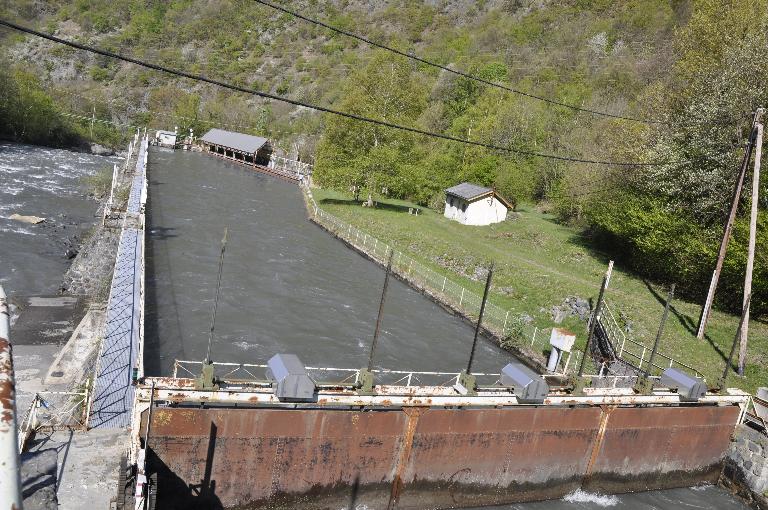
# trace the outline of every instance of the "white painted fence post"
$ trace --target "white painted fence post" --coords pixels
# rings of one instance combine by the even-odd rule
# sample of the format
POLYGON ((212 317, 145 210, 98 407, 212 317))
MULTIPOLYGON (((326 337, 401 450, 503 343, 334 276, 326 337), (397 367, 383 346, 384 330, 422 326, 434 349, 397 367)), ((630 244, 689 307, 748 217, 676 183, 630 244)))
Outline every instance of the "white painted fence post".
POLYGON ((447 279, 447 276, 444 276, 444 280, 442 286, 441 292, 444 293, 447 279))

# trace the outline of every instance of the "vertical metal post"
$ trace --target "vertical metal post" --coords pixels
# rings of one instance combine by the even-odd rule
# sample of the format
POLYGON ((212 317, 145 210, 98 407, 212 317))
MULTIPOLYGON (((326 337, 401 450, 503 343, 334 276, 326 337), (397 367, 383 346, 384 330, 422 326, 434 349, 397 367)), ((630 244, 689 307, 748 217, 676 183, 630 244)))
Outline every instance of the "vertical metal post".
POLYGON ((602 310, 604 294, 609 282, 613 267, 614 261, 611 260, 603 280, 600 290, 594 313, 590 322, 588 337, 585 346, 580 362, 578 373, 579 377, 583 376, 584 366, 599 318, 600 313, 602 310))
POLYGON ((489 269, 479 312, 479 314, 476 326, 470 355, 467 366, 466 374, 469 375, 472 373, 472 366, 473 362, 480 330, 481 329, 482 321, 492 279, 494 267, 492 262, 489 269))
POLYGON ((668 316, 675 290, 675 284, 673 283, 670 288, 667 299, 665 304, 665 308, 659 328, 653 346, 648 364, 648 368, 644 374, 645 379, 648 379, 653 369, 653 363, 657 350, 668 316))
POLYGON ((212 312, 211 323, 205 361, 206 364, 210 364, 211 360, 211 348, 215 324, 217 310, 220 292, 220 288, 222 273, 224 259, 228 233, 228 230, 225 226, 221 247, 218 271, 216 292, 215 297, 214 306, 212 312))
POLYGON ((22 509, 22 502, 19 455, 18 448, 17 425, 15 394, 15 384, 10 336, 10 317, 5 292, 0 285, 0 498, 5 508, 22 509))
POLYGON ((367 368, 368 372, 372 372, 374 356, 380 332, 380 328, 383 315, 386 295, 390 277, 394 250, 391 250, 389 256, 385 274, 385 278, 380 301, 373 339, 369 356, 367 368))

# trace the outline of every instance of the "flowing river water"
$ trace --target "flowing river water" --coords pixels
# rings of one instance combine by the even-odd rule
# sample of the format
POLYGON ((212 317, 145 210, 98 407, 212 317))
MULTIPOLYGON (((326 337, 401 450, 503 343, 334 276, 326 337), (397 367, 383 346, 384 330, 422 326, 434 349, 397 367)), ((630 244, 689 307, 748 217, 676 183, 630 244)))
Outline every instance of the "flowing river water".
MULTIPOLYGON (((230 233, 223 274, 212 356, 215 361, 264 363, 275 352, 293 352, 310 365, 358 368, 366 363, 383 281, 383 271, 308 221, 299 191, 295 186, 201 154, 153 150, 150 154, 149 224, 147 234, 147 344, 146 367, 149 374, 168 374, 175 359, 199 360, 205 356, 222 230, 228 226, 230 233)), ((11 294, 54 293, 68 264, 63 252, 69 237, 82 233, 93 220, 97 204, 85 197, 81 179, 118 160, 24 145, 4 144, 0 146, 0 281, 11 294), (14 212, 50 217, 49 226, 31 226, 7 219, 14 212)), ((375 366, 393 369, 459 371, 465 366, 472 337, 471 327, 394 278, 389 289, 375 366)), ((718 487, 702 487, 611 496, 577 492, 562 500, 497 507, 504 510, 575 509, 747 509, 746 505, 718 487)), ((511 356, 484 339, 477 350, 476 370, 498 371, 511 356)))

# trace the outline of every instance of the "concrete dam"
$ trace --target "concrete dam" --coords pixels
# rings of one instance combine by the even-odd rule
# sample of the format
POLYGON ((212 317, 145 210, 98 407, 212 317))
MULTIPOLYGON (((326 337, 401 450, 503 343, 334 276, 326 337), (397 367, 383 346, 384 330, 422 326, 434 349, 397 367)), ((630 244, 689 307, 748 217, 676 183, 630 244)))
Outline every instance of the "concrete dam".
MULTIPOLYGON (((204 359, 218 246, 181 235, 190 218, 165 226, 163 209, 174 199, 181 209, 198 207, 193 195, 174 189, 169 177, 200 179, 200 193, 217 193, 216 176, 194 168, 192 161, 211 156, 183 152, 164 178, 153 175, 153 161, 173 153, 148 150, 146 137, 136 137, 130 152, 131 189, 126 210, 115 213, 110 220, 121 232, 94 389, 87 406, 87 428, 123 429, 129 446, 119 481, 117 507, 174 509, 347 508, 468 508, 561 498, 577 489, 608 494, 686 487, 719 481, 736 426, 743 421, 751 396, 737 389, 723 389, 694 395, 653 375, 654 389, 637 393, 629 376, 584 374, 601 383, 576 391, 572 384, 577 359, 563 359, 553 373, 544 373, 489 341, 480 342, 471 386, 462 368, 471 343, 472 328, 460 317, 476 317, 477 296, 461 291, 461 302, 449 302, 415 276, 414 267, 407 259, 394 257, 397 272, 383 321, 381 346, 370 370, 351 367, 364 367, 381 287, 380 271, 367 281, 367 258, 382 264, 390 248, 320 215, 313 206, 304 166, 280 166, 278 182, 274 164, 257 164, 216 146, 217 161, 231 159, 226 170, 263 173, 266 181, 294 187, 309 206, 299 214, 275 210, 258 221, 297 222, 308 225, 300 236, 316 236, 326 244, 340 241, 306 220, 307 216, 356 250, 326 258, 337 266, 323 266, 299 245, 292 252, 266 253, 272 233, 236 222, 261 205, 229 190, 230 203, 209 211, 211 239, 220 240, 219 221, 229 206, 239 212, 227 219, 236 236, 253 235, 254 244, 239 255, 243 268, 226 268, 221 307, 209 359, 204 359), (311 280, 297 296, 290 294, 297 281, 273 271, 276 264, 311 265, 311 273, 338 274, 350 295, 327 294, 311 280), (283 324, 281 299, 301 302, 299 313, 283 324), (186 288, 162 279, 173 271, 186 288), (277 282, 260 290, 257 282, 269 277, 277 282), (203 270, 209 272, 205 285, 193 278, 203 270), (324 312, 326 327, 311 321, 324 312), (159 284, 171 290, 160 296, 159 284), (529 393, 534 384, 544 393, 529 393)), ((504 313, 490 310, 486 334, 505 331, 504 313)), ((660 357, 653 374, 672 368, 698 375, 670 358, 660 357)), ((620 350, 631 355, 629 341, 620 350)))

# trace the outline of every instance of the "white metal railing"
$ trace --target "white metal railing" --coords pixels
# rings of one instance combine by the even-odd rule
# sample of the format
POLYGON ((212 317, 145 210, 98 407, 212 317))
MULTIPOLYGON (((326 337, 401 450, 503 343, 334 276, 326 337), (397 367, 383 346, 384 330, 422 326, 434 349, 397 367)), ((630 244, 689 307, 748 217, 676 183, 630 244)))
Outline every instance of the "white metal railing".
POLYGON ((48 391, 36 393, 33 400, 19 424, 18 431, 18 439, 19 451, 22 451, 35 431, 43 429, 53 430, 66 429, 86 429, 88 401, 90 393, 87 381, 84 390, 79 392, 60 392, 48 391))
POLYGON ((654 356, 653 367, 649 366, 652 349, 644 344, 627 336, 620 328, 608 304, 604 303, 603 308, 606 320, 600 317, 600 323, 607 331, 616 351, 617 357, 628 362, 642 371, 654 372, 655 369, 659 374, 666 369, 676 367, 684 369, 699 377, 703 377, 701 373, 693 367, 677 360, 657 350, 654 356), (661 364, 657 363, 663 360, 661 364))
POLYGON ((270 160, 267 166, 271 169, 283 173, 293 174, 302 177, 308 176, 312 175, 313 168, 311 164, 299 161, 273 155, 270 156, 270 160))
MULTIPOLYGON (((380 369, 372 369, 377 384, 382 384, 402 386, 452 386, 458 382, 460 373, 456 372, 424 371, 411 371, 380 369)), ((268 384, 268 378, 266 372, 268 366, 264 364, 213 362, 215 376, 219 379, 232 381, 243 380, 268 384)), ((350 368, 324 367, 318 367, 306 366, 305 370, 321 385, 356 385, 360 380, 360 369, 350 368)), ((199 377, 202 361, 176 360, 174 364, 173 377, 199 377)), ((490 385, 498 383, 500 375, 496 373, 473 373, 480 382, 490 385)))
MULTIPOLYGON (((478 316, 482 296, 451 280, 446 274, 440 274, 411 257, 320 208, 315 201, 310 189, 304 188, 314 220, 380 264, 385 266, 390 250, 394 250, 392 270, 415 287, 473 320, 478 316)), ((547 331, 522 321, 522 315, 510 309, 505 309, 489 301, 486 306, 482 325, 492 333, 502 339, 502 345, 507 344, 525 348, 529 356, 536 356, 537 360, 543 363, 543 355, 538 354, 549 347, 547 331)), ((651 350, 642 343, 628 337, 618 323, 609 307, 604 303, 604 320, 598 319, 610 336, 619 358, 630 357, 640 369, 647 366, 651 350)), ((564 357, 558 367, 558 372, 566 376, 578 366, 581 352, 573 352, 564 357)), ((701 377, 701 372, 658 351, 653 366, 661 371, 667 368, 656 363, 656 359, 669 361, 669 367, 678 366, 701 377)))

